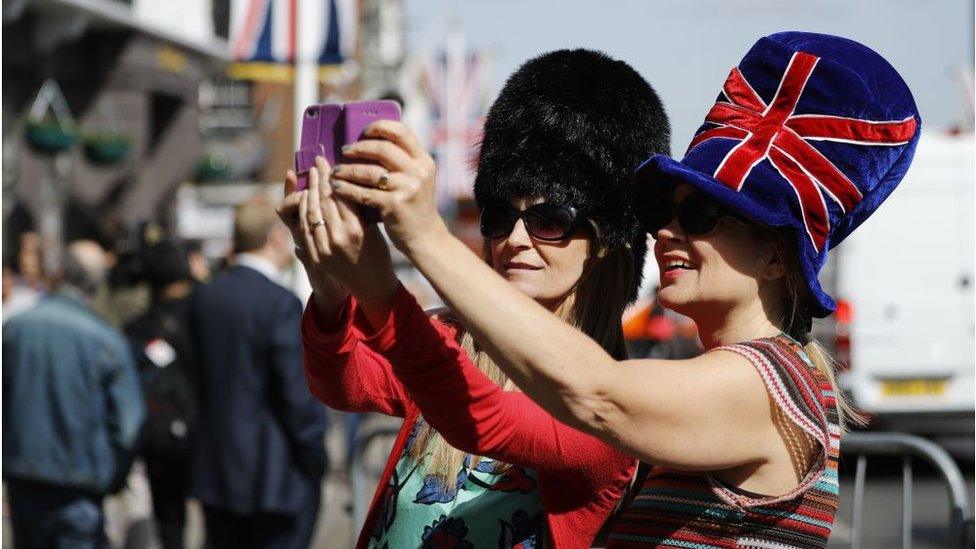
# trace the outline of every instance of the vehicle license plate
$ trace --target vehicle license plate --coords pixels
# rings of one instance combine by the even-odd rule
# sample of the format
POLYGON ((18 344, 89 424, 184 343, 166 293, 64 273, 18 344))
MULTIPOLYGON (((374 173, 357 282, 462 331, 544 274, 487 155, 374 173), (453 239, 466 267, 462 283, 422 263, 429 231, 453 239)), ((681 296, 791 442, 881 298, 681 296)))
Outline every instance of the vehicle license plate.
POLYGON ((948 379, 933 379, 912 379, 882 380, 882 395, 886 397, 910 397, 941 396, 946 393, 948 383, 948 379))

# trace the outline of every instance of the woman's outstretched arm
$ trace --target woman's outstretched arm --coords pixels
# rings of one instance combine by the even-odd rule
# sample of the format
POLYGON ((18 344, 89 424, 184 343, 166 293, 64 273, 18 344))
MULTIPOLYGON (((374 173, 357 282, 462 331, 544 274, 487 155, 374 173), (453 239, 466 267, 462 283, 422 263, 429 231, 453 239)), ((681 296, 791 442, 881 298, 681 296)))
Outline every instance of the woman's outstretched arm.
POLYGON ((778 440, 763 382, 748 360, 722 350, 682 363, 642 360, 619 363, 590 339, 511 286, 448 231, 434 204, 434 163, 405 125, 383 120, 367 129, 366 135, 374 138, 353 144, 344 151, 346 157, 377 161, 383 166, 361 164, 345 165, 334 177, 335 193, 349 200, 379 209, 393 242, 431 282, 435 289, 507 375, 531 398, 558 419, 650 462, 687 469, 714 470, 763 461, 778 440), (376 188, 380 173, 390 170, 385 190, 376 188))
POLYGON ((561 423, 522 393, 504 390, 480 370, 456 341, 460 329, 429 317, 421 308, 411 294, 401 287, 394 298, 389 317, 375 332, 364 326, 364 332, 371 333, 368 344, 389 361, 395 373, 427 422, 453 446, 466 452, 525 467, 563 478, 578 490, 585 492, 607 487, 619 488, 629 480, 634 461, 587 434, 561 423))
POLYGON ((710 470, 733 467, 762 457, 767 433, 754 427, 770 415, 765 395, 764 383, 745 359, 723 350, 685 361, 615 360, 592 340, 513 288, 467 249, 465 245, 445 231, 419 241, 406 252, 486 350, 520 388, 561 421, 596 436, 655 464, 710 470))

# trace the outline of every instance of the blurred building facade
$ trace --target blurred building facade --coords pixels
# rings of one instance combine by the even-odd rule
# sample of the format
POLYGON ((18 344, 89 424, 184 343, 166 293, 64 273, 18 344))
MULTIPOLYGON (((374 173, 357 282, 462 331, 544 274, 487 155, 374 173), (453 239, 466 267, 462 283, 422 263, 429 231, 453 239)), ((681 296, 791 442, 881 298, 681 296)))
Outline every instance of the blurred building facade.
POLYGON ((27 212, 51 249, 64 237, 91 236, 93 231, 105 233, 143 219, 165 217, 178 184, 194 174, 200 147, 198 91, 201 82, 221 72, 229 60, 219 6, 207 0, 174 0, 163 3, 146 0, 130 2, 106 0, 20 0, 3 3, 3 93, 4 217, 15 207, 27 212))
MULTIPOLYGON (((438 205, 467 243, 478 250, 481 242, 471 190, 483 117, 487 105, 488 55, 468 49, 459 21, 449 22, 442 37, 422 47, 407 48, 404 0, 12 0, 4 3, 3 188, 4 229, 16 216, 15 230, 6 232, 4 244, 15 251, 18 233, 26 228, 42 234, 49 273, 53 272, 61 243, 79 237, 96 238, 123 256, 137 252, 146 221, 166 233, 201 242, 205 255, 217 262, 228 252, 233 206, 252 192, 279 193, 275 184, 292 165, 301 108, 310 103, 389 98, 404 104, 403 120, 416 132, 440 165, 438 205)), ((296 272, 295 290, 301 297, 308 289, 296 272)))

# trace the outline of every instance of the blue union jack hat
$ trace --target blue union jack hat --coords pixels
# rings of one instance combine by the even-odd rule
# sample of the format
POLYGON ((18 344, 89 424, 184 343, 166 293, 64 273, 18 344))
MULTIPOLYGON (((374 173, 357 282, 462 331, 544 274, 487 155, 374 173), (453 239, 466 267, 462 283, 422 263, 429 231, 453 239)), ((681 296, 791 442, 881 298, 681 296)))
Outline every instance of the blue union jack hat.
POLYGON ((800 265, 812 296, 811 313, 818 318, 831 314, 837 305, 821 286, 817 275, 827 258, 827 253, 872 214, 899 183, 909 167, 920 135, 921 120, 910 90, 895 69, 877 53, 854 41, 834 36, 800 32, 784 32, 761 38, 731 71, 718 98, 680 162, 663 155, 655 155, 639 167, 636 177, 638 197, 685 182, 724 206, 765 226, 795 229, 798 241, 800 265))

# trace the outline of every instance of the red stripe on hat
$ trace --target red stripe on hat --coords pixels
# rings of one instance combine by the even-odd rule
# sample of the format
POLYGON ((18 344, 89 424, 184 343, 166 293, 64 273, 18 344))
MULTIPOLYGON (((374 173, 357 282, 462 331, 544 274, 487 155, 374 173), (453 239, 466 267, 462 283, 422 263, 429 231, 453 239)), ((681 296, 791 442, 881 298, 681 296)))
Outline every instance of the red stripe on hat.
POLYGON ((846 213, 859 203, 863 195, 853 182, 821 153, 789 129, 784 129, 776 139, 775 144, 798 162, 809 173, 814 175, 816 179, 846 213))
POLYGON ((710 139, 721 138, 733 139, 740 140, 744 139, 748 136, 748 132, 737 128, 726 126, 719 127, 707 130, 699 134, 694 138, 689 146, 688 150, 692 149, 702 142, 710 139))
POLYGON ((714 105, 706 116, 706 121, 718 124, 724 124, 740 128, 747 131, 755 125, 761 122, 762 116, 758 113, 749 109, 728 103, 719 102, 714 105))
POLYGON ((778 148, 772 148, 769 153, 770 160, 783 177, 787 179, 795 191, 800 203, 807 232, 816 250, 821 251, 824 246, 829 228, 829 223, 826 206, 814 180, 791 158, 778 148))
POLYGON ((733 149, 720 164, 714 174, 715 178, 737 191, 742 185, 754 166, 760 162, 768 153, 773 140, 781 127, 792 114, 807 82, 818 60, 815 56, 801 52, 796 52, 791 59, 772 102, 755 122, 751 136, 733 149))
POLYGON ((744 77, 738 67, 734 67, 732 70, 723 87, 723 92, 733 103, 747 107, 757 112, 761 112, 765 110, 767 106, 762 99, 749 84, 744 77))
POLYGON ((915 133, 917 124, 913 116, 899 121, 871 121, 842 117, 822 115, 797 115, 792 117, 787 121, 786 126, 794 130, 801 137, 814 140, 845 141, 866 144, 880 144, 892 146, 901 145, 911 140, 915 133))

